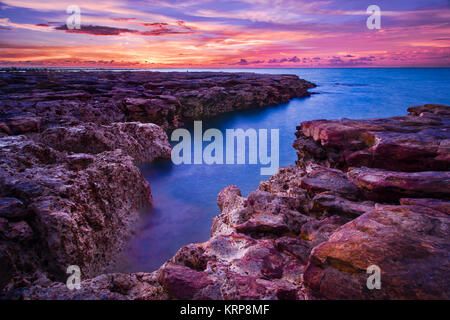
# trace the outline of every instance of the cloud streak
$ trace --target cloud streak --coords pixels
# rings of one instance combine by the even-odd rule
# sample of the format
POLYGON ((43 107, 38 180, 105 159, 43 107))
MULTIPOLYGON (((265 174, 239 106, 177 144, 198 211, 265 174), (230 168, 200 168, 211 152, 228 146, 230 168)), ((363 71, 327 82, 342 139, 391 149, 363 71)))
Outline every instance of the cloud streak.
POLYGON ((203 0, 190 0, 181 2, 176 0, 134 1, 102 0, 79 0, 82 24, 81 29, 68 30, 64 23, 68 16, 65 10, 73 1, 42 1, 4 0, 0 17, 0 33, 2 41, 0 48, 0 59, 2 65, 22 65, 107 66, 160 67, 257 68, 290 67, 371 67, 450 66, 450 6, 447 0, 436 0, 432 2, 421 0, 395 1, 379 0, 377 4, 382 8, 382 30, 370 30, 366 29, 367 3, 363 1, 318 0, 314 1, 294 0, 236 0, 231 2, 203 0))

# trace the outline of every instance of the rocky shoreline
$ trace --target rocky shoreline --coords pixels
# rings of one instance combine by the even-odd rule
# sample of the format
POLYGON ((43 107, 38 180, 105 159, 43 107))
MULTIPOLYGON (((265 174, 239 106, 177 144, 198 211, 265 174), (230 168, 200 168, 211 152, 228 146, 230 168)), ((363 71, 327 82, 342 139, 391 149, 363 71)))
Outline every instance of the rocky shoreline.
MULTIPOLYGON (((112 259, 111 247, 118 248, 127 236, 140 208, 151 205, 150 188, 134 164, 166 157, 170 151, 164 131, 157 125, 132 122, 98 122, 94 125, 79 119, 62 119, 63 125, 50 121, 40 121, 45 130, 31 131, 24 135, 11 135, 7 132, 0 138, 2 157, 0 224, 2 255, 0 259, 1 279, 7 279, 5 297, 12 299, 411 299, 449 299, 450 205, 450 107, 438 105, 410 107, 408 116, 383 119, 351 120, 320 120, 304 122, 298 127, 293 147, 298 151, 298 164, 280 170, 245 198, 237 186, 228 186, 219 193, 217 201, 221 212, 214 220, 209 241, 184 246, 158 270, 152 273, 102 274, 105 261, 112 259), (90 279, 82 281, 80 290, 70 291, 62 281, 65 266, 77 262, 90 279), (381 271, 381 289, 368 289, 366 282, 368 277, 367 268, 375 264, 381 271), (16 272, 8 276, 11 264, 16 272)), ((13 132, 10 119, 2 114, 3 126, 13 132)), ((167 128, 174 125, 173 120, 160 125, 167 128)), ((261 85, 271 76, 264 76, 261 85)))
MULTIPOLYGON (((164 129, 176 128, 191 118, 197 119, 235 110, 259 107, 286 102, 295 97, 306 97, 313 84, 290 75, 262 75, 246 73, 203 73, 127 72, 92 72, 27 71, 0 73, 0 291, 4 298, 32 298, 33 292, 42 286, 57 285, 67 278, 66 269, 69 265, 79 265, 84 278, 92 278, 107 272, 131 236, 140 211, 152 205, 150 186, 135 165, 161 158, 169 158, 171 149, 164 129)), ((160 288, 152 275, 119 275, 120 280, 107 280, 112 278, 106 274, 88 282, 102 286, 106 280, 120 283, 118 287, 137 280, 146 288, 160 288)), ((95 288, 91 295, 86 295, 81 291, 77 293, 78 297, 107 297, 100 288, 95 288)), ((38 295, 33 298, 53 298, 53 293, 48 289, 48 296, 38 295)))
POLYGON ((107 125, 116 122, 131 122, 154 123, 166 130, 183 126, 183 121, 210 117, 220 114, 233 111, 279 104, 288 102, 293 98, 310 96, 308 90, 316 85, 292 75, 276 75, 245 73, 203 72, 158 72, 138 71, 130 72, 96 71, 69 72, 64 71, 0 72, 0 134, 21 134, 33 132, 40 132, 44 129, 59 125, 68 126, 78 125, 86 122, 107 125))
POLYGON ((450 214, 449 192, 450 173, 444 170, 428 171, 430 166, 441 167, 449 158, 450 108, 446 106, 427 105, 410 108, 409 116, 386 119, 310 121, 299 126, 294 147, 298 150, 299 160, 296 166, 284 167, 245 199, 236 185, 227 187, 218 195, 218 204, 222 213, 215 218, 211 231, 211 238, 205 243, 185 245, 158 270, 152 273, 122 274, 107 274, 83 282, 81 291, 69 291, 63 283, 42 282, 20 291, 20 297, 27 299, 449 299, 449 284, 448 280, 450 240, 449 234, 450 214), (378 159, 388 143, 396 156, 394 164, 398 165, 402 161, 418 170, 403 172, 392 170, 391 153, 385 162, 362 160, 360 168, 352 156, 352 167, 346 165, 346 156, 362 151, 373 155, 371 159, 378 159), (381 271, 381 290, 369 290, 366 285, 368 275, 366 271, 369 265, 377 265, 381 271), (376 140, 366 138, 377 134, 376 140), (424 162, 424 151, 429 155, 424 162), (373 122, 382 127, 373 127, 373 122))
POLYGON ((214 219, 210 238, 206 243, 188 245, 180 249, 176 255, 156 272, 159 282, 170 297, 180 299, 449 299, 450 289, 447 274, 450 270, 449 258, 450 246, 450 157, 450 107, 437 105, 410 107, 408 116, 385 119, 312 121, 302 123, 298 128, 294 144, 299 158, 297 165, 281 169, 246 198, 242 197, 237 186, 228 186, 218 195, 218 204, 222 213, 214 219), (381 290, 367 288, 368 266, 376 265, 381 271, 381 290), (407 171, 393 171, 405 167, 407 171))

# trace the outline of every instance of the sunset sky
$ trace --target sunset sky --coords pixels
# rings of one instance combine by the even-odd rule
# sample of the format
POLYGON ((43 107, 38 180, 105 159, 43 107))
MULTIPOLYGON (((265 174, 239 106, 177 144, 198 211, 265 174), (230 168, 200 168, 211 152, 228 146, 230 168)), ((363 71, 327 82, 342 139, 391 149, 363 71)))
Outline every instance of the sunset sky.
POLYGON ((372 0, 368 1, 348 0, 305 1, 301 0, 241 0, 231 1, 209 0, 159 0, 139 1, 96 0, 44 1, 5 0, 0 2, 0 66, 58 66, 167 68, 248 68, 337 67, 450 67, 450 0, 372 0), (66 10, 69 5, 78 5, 81 10, 81 30, 68 30, 66 26, 67 15, 66 10), (381 9, 381 30, 369 30, 365 24, 369 15, 365 12, 369 5, 378 5, 381 9))

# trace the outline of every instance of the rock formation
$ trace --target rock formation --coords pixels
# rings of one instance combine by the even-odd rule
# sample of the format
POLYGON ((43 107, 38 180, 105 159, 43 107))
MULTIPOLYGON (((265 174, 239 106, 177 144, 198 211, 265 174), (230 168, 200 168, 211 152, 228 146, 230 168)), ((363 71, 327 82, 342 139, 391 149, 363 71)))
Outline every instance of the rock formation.
POLYGON ((21 135, 0 138, 0 246, 2 247, 0 261, 1 286, 26 284, 37 277, 45 276, 56 281, 66 278, 66 268, 70 265, 79 265, 83 272, 91 277, 104 272, 131 235, 140 210, 151 205, 152 199, 149 185, 134 163, 170 157, 170 146, 163 130, 154 124, 121 123, 108 126, 81 125, 74 127, 57 127, 45 130, 41 135, 32 137, 21 135))
POLYGON ((114 122, 131 122, 154 123, 166 129, 180 127, 185 120, 204 118, 236 110, 260 107, 288 102, 292 98, 310 96, 308 89, 316 86, 293 75, 270 75, 246 73, 198 72, 125 72, 100 71, 86 72, 27 71, 26 73, 0 73, 0 134, 17 134, 35 132, 56 125, 76 125, 87 122, 109 125, 114 122))
MULTIPOLYGON (((221 213, 214 219, 209 241, 184 246, 158 270, 152 273, 118 274, 99 274, 105 270, 105 261, 113 258, 107 246, 119 248, 130 230, 137 210, 151 203, 149 187, 133 164, 166 156, 169 149, 161 128, 152 124, 116 123, 126 121, 156 122, 166 128, 175 127, 185 119, 255 106, 263 102, 278 103, 300 94, 309 86, 290 76, 271 76, 212 74, 174 74, 173 78, 160 74, 86 74, 57 91, 62 75, 45 76, 39 73, 29 79, 39 79, 39 90, 33 91, 33 99, 44 99, 46 103, 31 104, 29 91, 18 91, 8 102, 17 115, 3 111, 0 127, 5 137, 1 138, 0 223, 1 247, 0 268, 2 285, 10 289, 5 295, 12 299, 449 299, 450 199, 450 107, 438 105, 427 105, 409 108, 410 115, 385 119, 307 121, 298 126, 294 146, 298 151, 297 165, 284 168, 244 198, 237 186, 230 186, 221 191, 217 200, 221 213), (82 281, 80 290, 71 291, 61 282, 63 267, 75 261, 92 278, 82 281), (381 271, 380 290, 367 287, 369 267, 374 265, 381 271), (51 102, 65 99, 65 105, 57 108, 51 102), (91 109, 74 109, 80 103, 87 103, 91 109), (28 135, 10 136, 25 131, 28 135)), ((2 91, 10 96, 18 82, 36 85, 36 80, 20 80, 16 76, 2 91)))
POLYGON ((448 299, 450 290, 448 281, 450 244, 449 159, 449 142, 450 108, 444 106, 428 105, 409 109, 412 115, 390 119, 317 121, 302 123, 294 145, 299 151, 298 165, 280 169, 278 173, 262 184, 245 199, 236 186, 228 186, 218 195, 218 205, 222 212, 213 222, 211 239, 204 243, 188 245, 180 249, 177 254, 157 271, 159 284, 171 298, 186 299, 448 299), (381 270, 381 289, 369 289, 367 269, 374 264, 381 270))
POLYGON ((152 204, 150 186, 135 165, 170 156, 171 149, 164 129, 174 128, 181 125, 183 120, 211 116, 230 111, 286 102, 292 98, 310 95, 306 90, 314 85, 295 76, 230 73, 99 72, 26 71, 0 73, 0 293, 10 298, 131 298, 142 299, 168 296, 155 276, 145 274, 127 275, 103 275, 114 262, 132 234, 139 212, 152 204), (70 265, 77 265, 83 270, 83 278, 94 278, 83 282, 86 291, 71 292, 60 282, 67 278, 66 269, 70 265))

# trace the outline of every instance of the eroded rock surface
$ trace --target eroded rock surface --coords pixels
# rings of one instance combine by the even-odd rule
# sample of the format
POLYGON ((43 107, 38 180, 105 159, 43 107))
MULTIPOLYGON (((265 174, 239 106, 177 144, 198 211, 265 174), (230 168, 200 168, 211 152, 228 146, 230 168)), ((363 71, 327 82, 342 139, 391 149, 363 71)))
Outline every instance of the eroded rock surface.
MULTIPOLYGON (((21 299, 138 299, 172 298, 179 294, 186 298, 204 298, 216 291, 198 293, 196 289, 212 282, 200 271, 181 270, 180 263, 155 274, 102 275, 115 260, 131 235, 140 210, 153 204, 149 185, 135 165, 161 158, 169 158, 171 150, 165 130, 181 126, 184 120, 208 117, 235 110, 259 107, 286 102, 293 98, 309 96, 307 90, 315 85, 291 75, 262 75, 247 73, 225 73, 105 72, 30 71, 23 72, 4 72, 0 77, 0 296, 21 299), (69 291, 63 283, 67 277, 66 269, 70 264, 81 267, 83 278, 81 291, 69 291), (190 277, 197 278, 190 289, 178 290, 179 281, 190 277)), ((215 293, 213 297, 224 297, 215 293)))
MULTIPOLYGON (((55 281, 65 278, 66 268, 70 265, 79 265, 85 275, 90 277, 100 274, 112 262, 131 234, 133 225, 141 209, 151 206, 152 200, 149 184, 143 177, 140 171, 133 163, 133 159, 120 149, 113 149, 91 154, 59 151, 42 142, 38 142, 31 138, 21 135, 0 138, 0 211, 1 215, 0 232, 0 244, 1 248, 0 267, 2 286, 11 287, 25 285, 37 277, 42 273, 55 281)), ((156 156, 167 153, 170 149, 167 140, 158 141, 164 146, 156 156)), ((101 128, 95 132, 101 135, 101 128)), ((123 133, 124 142, 127 136, 123 133)), ((130 135, 127 140, 134 138, 130 135)))
POLYGON ((91 123, 86 123, 75 126, 59 126, 50 128, 44 131, 39 136, 37 140, 59 151, 63 151, 71 153, 81 153, 98 154, 105 151, 112 151, 120 148, 124 153, 132 157, 135 163, 140 164, 163 158, 170 158, 170 154, 171 150, 166 133, 158 126, 150 123, 127 122, 125 123, 114 123, 110 125, 98 125, 91 123))
POLYGON ((326 165, 343 169, 362 166, 374 168, 380 168, 395 171, 446 171, 450 166, 450 114, 449 107, 440 105, 426 105, 418 107, 412 107, 407 110, 411 113, 407 116, 382 119, 354 120, 347 119, 333 120, 319 120, 303 122, 296 133, 297 139, 294 143, 294 148, 298 149, 299 165, 309 160, 326 165))
MULTIPOLYGON (((448 188, 449 180, 449 106, 427 105, 408 109, 411 115, 387 119, 310 121, 299 126, 294 147, 298 150, 299 160, 297 165, 284 168, 244 198, 237 185, 224 188, 217 197, 221 213, 214 219, 209 241, 184 246, 158 270, 150 274, 106 274, 83 282, 81 291, 68 291, 65 285, 43 275, 9 293, 11 297, 32 299, 448 299, 450 290, 447 275, 450 271, 449 259, 450 245, 448 188), (367 268, 375 264, 381 271, 381 289, 369 289, 367 268)), ((95 215, 79 215, 67 214, 68 203, 76 195, 59 186, 68 184, 64 177, 53 174, 54 166, 63 164, 72 170, 70 179, 80 185, 75 194, 85 194, 87 176, 104 168, 104 159, 124 157, 132 167, 132 159, 115 148, 128 149, 120 141, 108 140, 108 135, 123 131, 134 137, 144 131, 132 123, 129 131, 116 124, 106 123, 103 135, 92 137, 92 154, 73 153, 79 136, 90 136, 92 128, 86 124, 76 124, 74 128, 86 133, 75 135, 65 129, 49 128, 41 138, 7 137, 3 143, 11 153, 14 143, 23 144, 29 159, 14 175, 24 175, 25 179, 9 183, 11 192, 2 194, 0 201, 0 229, 3 245, 13 245, 17 248, 39 234, 48 225, 35 217, 62 216, 57 228, 75 223, 66 217, 78 217, 76 222, 91 228, 100 235, 107 220, 95 215), (69 195, 58 208, 39 206, 51 214, 28 213, 30 206, 26 199, 53 197, 54 190, 65 190, 69 195), (33 172, 33 178, 26 175, 34 160, 44 167, 47 180, 39 181, 40 172, 33 172), (52 150, 45 142, 58 146, 58 140, 75 141, 52 150), (49 155, 43 157, 41 149, 49 155)), ((123 95, 131 114, 142 116, 149 97, 126 97, 129 89, 117 89, 114 94, 123 95)), ((190 84, 186 82, 182 86, 184 91, 177 98, 182 105, 187 106, 185 117, 204 112, 189 97, 190 84)), ((167 89, 177 90, 179 83, 167 81, 163 85, 158 81, 142 85, 152 90, 167 89)), ((221 90, 212 85, 201 98, 214 104, 221 90)), ((3 255, 10 250, 1 250, 0 271, 8 273, 9 256, 3 255)), ((148 193, 133 190, 137 198, 131 202, 145 204, 148 193)), ((147 156, 144 149, 132 154, 136 161, 147 156)), ((80 92, 58 93, 75 99, 81 99, 80 92)), ((159 106, 170 114, 169 98, 164 98, 167 103, 159 106)), ((56 245, 68 252, 78 249, 56 245)), ((219 103, 221 111, 228 109, 219 103)), ((243 85, 232 81, 229 85, 243 85)), ((39 241, 50 246, 52 242, 39 241)), ((16 129, 6 126, 12 133, 16 129)), ((116 196, 122 202, 123 195, 116 196)), ((56 256, 67 257, 59 252, 56 256)))
POLYGON ((309 96, 308 89, 316 86, 293 75, 270 75, 246 73, 199 72, 86 72, 27 71, 20 73, 1 73, 0 79, 0 132, 7 134, 19 134, 38 131, 56 125, 76 125, 86 122, 109 125, 114 122, 131 122, 154 123, 166 129, 180 127, 186 119, 198 119, 236 110, 260 107, 288 102, 292 98, 309 96))
MULTIPOLYGON (((450 269, 449 255, 450 249, 449 236, 450 218, 448 214, 429 207, 408 205, 377 205, 375 209, 368 212, 343 226, 326 241, 314 248, 304 275, 305 281, 318 297, 330 299, 450 299, 450 294, 447 273, 450 269), (381 289, 369 290, 366 284, 368 276, 366 270, 371 265, 377 265, 381 271, 381 289)), ((449 209, 450 202, 440 203, 449 209)))
POLYGON ((355 218, 332 233, 328 240, 314 247, 304 274, 304 286, 309 290, 312 297, 330 299, 449 299, 450 285, 445 275, 450 271, 449 257, 450 243, 449 214, 450 210, 449 193, 449 143, 450 107, 438 105, 426 105, 407 109, 411 115, 387 119, 314 121, 303 123, 299 128, 294 146, 298 151, 300 167, 313 163, 345 169, 348 180, 358 189, 358 199, 338 197, 329 192, 317 195, 313 198, 312 211, 323 210, 355 218), (375 265, 381 269, 381 289, 369 289, 366 282, 368 278, 367 267, 375 265))
POLYGON ((79 290, 70 290, 65 283, 53 282, 45 278, 40 279, 34 283, 33 287, 25 287, 10 293, 9 299, 36 300, 34 299, 46 300, 142 300, 169 299, 167 295, 158 282, 154 273, 137 273, 133 274, 104 274, 92 279, 81 281, 79 290))
MULTIPOLYGON (((206 299, 449 299, 450 285, 446 276, 450 270, 449 258, 450 248, 450 213, 448 167, 442 166, 448 156, 446 134, 448 109, 442 106, 428 105, 411 109, 411 116, 382 120, 338 121, 319 121, 305 124, 306 134, 302 133, 295 143, 300 156, 298 165, 281 169, 267 181, 260 184, 260 188, 244 198, 236 185, 227 187, 218 195, 218 204, 222 213, 214 219, 211 238, 206 243, 186 245, 159 270, 159 282, 172 298, 206 299), (394 154, 369 147, 363 139, 374 132, 379 137, 395 136, 395 143, 391 139, 394 154), (381 270, 381 289, 369 289, 367 269, 374 264, 381 270), (346 157, 354 152, 366 153, 369 157, 359 162, 348 162, 346 157)), ((388 143, 382 138, 379 143, 388 143)))

